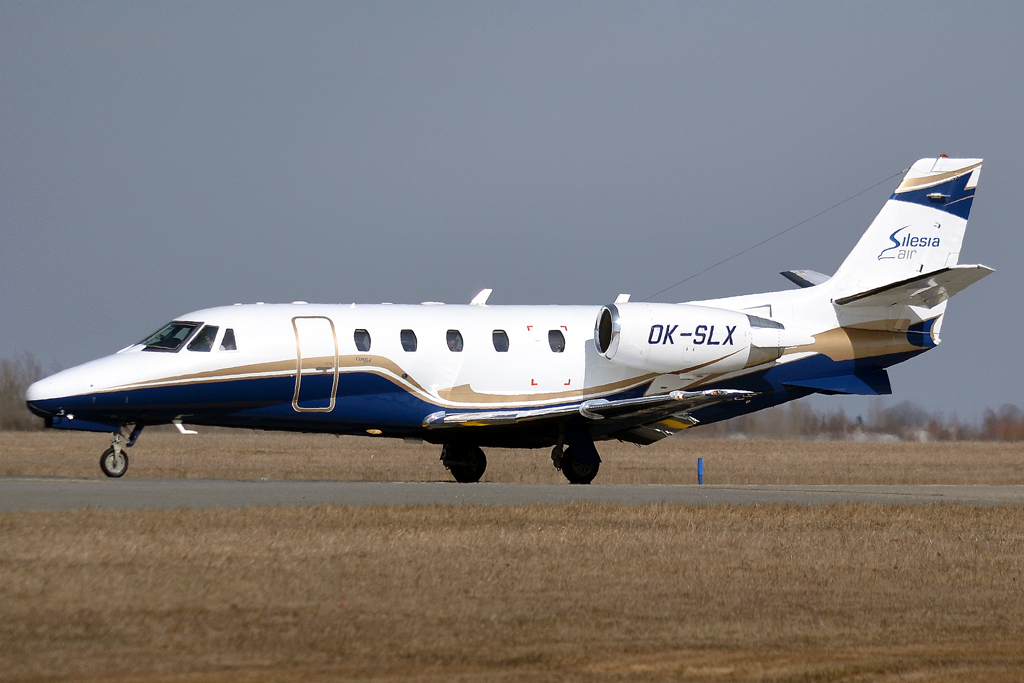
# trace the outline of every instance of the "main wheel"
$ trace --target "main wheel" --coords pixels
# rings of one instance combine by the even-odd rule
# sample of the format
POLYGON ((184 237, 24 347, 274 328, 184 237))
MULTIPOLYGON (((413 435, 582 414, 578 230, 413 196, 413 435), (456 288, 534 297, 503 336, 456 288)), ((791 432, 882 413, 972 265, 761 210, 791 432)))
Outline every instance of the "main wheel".
POLYGON ((599 470, 600 463, 598 462, 584 464, 576 460, 572 454, 571 448, 566 448, 563 452, 561 458, 561 471, 568 481, 572 484, 590 484, 596 476, 599 470))
POLYGON ((474 483, 479 481, 485 472, 487 464, 485 455, 481 448, 474 446, 461 446, 445 445, 442 450, 442 462, 450 471, 457 482, 464 483, 474 483))
POLYGON ((102 455, 100 459, 100 467, 104 474, 108 477, 118 478, 123 476, 128 469, 129 461, 127 453, 122 449, 120 453, 116 453, 112 445, 102 455))

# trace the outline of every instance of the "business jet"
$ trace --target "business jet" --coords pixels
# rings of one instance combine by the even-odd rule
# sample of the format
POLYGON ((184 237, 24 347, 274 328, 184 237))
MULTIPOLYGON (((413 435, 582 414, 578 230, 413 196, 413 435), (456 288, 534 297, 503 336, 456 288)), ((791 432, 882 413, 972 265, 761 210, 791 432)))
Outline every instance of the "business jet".
POLYGON ((646 445, 687 429, 777 405, 813 394, 891 394, 887 368, 936 347, 948 298, 994 271, 986 266, 957 263, 983 161, 942 157, 916 161, 833 276, 801 269, 782 273, 797 289, 677 304, 632 302, 627 294, 604 306, 497 306, 486 303, 491 290, 484 290, 467 305, 257 304, 210 308, 181 315, 136 345, 38 381, 26 393, 27 406, 51 428, 112 433, 112 442, 99 461, 107 477, 124 476, 129 464, 127 452, 147 425, 200 425, 413 439, 441 445, 441 462, 458 482, 479 482, 487 467, 483 447, 552 448, 552 464, 573 484, 591 483, 602 461, 594 443, 612 439, 646 445))

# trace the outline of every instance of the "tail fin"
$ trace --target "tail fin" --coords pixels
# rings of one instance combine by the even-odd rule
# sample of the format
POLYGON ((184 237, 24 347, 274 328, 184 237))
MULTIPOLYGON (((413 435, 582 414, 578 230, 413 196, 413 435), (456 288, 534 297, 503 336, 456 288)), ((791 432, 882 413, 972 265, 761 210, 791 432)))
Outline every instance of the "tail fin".
POLYGON ((833 298, 840 299, 881 288, 956 265, 981 169, 982 159, 951 159, 944 156, 939 158, 921 159, 912 166, 893 194, 830 281, 833 298))

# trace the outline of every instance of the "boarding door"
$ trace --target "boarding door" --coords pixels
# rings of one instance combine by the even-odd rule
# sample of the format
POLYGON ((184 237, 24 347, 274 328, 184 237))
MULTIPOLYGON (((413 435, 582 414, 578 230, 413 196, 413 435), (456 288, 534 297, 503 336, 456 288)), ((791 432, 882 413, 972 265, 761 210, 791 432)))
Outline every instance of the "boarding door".
POLYGON ((292 318, 296 338, 297 358, 297 369, 294 396, 292 405, 295 411, 304 412, 329 412, 334 409, 338 380, 338 347, 335 329, 333 323, 329 318, 320 316, 308 316, 292 318))

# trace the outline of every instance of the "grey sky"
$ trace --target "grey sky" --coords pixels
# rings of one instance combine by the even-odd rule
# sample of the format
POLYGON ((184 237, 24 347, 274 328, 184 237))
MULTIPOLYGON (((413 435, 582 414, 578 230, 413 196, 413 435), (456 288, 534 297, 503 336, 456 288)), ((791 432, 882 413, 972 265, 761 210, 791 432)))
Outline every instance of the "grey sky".
MULTIPOLYGON (((1 3, 0 12, 0 358, 28 349, 65 367, 117 350, 184 312, 211 305, 258 301, 465 302, 482 287, 494 287, 493 303, 607 303, 622 291, 641 299, 928 156, 979 156, 987 159, 960 261, 985 263, 999 272, 952 300, 941 347, 892 371, 895 396, 966 417, 1020 398, 1022 241, 1019 235, 1024 97, 1024 5, 944 3, 474 4, 1 3)), ((777 273, 791 267, 833 272, 897 184, 896 178, 797 230, 658 298, 672 302, 790 287, 777 273)))

